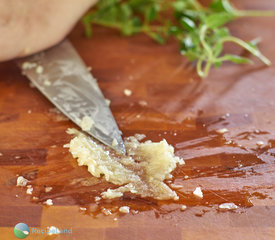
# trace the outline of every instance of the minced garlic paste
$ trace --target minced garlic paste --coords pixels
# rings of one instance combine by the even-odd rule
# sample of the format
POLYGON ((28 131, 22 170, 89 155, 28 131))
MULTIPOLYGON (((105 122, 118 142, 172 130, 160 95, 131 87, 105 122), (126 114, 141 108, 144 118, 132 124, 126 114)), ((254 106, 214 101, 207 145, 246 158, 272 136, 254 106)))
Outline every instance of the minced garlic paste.
POLYGON ((138 195, 142 197, 150 197, 161 200, 173 199, 177 200, 178 198, 176 192, 169 188, 163 181, 172 177, 171 173, 176 167, 177 163, 184 164, 184 161, 174 155, 174 148, 171 146, 164 140, 155 143, 151 141, 147 141, 143 143, 139 142, 140 135, 126 138, 124 143, 126 148, 127 156, 119 155, 113 150, 94 140, 85 134, 75 129, 68 129, 67 133, 75 135, 68 145, 70 151, 80 166, 84 165, 88 166, 88 170, 93 176, 98 177, 102 176, 109 182, 121 186, 115 189, 109 189, 101 194, 102 198, 109 199, 123 196, 123 192, 130 192, 138 195))

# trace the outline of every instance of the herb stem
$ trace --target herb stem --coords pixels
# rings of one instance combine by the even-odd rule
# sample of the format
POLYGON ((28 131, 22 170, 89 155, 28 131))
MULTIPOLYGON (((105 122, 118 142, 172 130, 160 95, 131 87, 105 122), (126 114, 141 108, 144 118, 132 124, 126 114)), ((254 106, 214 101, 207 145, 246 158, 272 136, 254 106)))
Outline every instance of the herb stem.
MULTIPOLYGON (((200 71, 199 75, 201 75, 201 77, 205 77, 207 76, 211 66, 213 62, 213 53, 211 48, 207 43, 205 40, 205 37, 207 33, 208 28, 207 25, 203 25, 200 30, 200 41, 207 55, 206 58, 206 63, 203 71, 200 71)), ((201 69, 202 62, 200 62, 199 65, 199 69, 201 69)), ((199 60, 201 60, 200 58, 199 60)))
MULTIPOLYGON (((105 21, 93 19, 92 18, 91 23, 94 24, 99 25, 105 27, 112 28, 118 30, 122 30, 122 24, 110 22, 111 21, 105 21)), ((137 31, 142 32, 148 35, 150 35, 150 33, 159 31, 163 28, 159 26, 145 25, 141 27, 132 27, 133 31, 137 31)))
POLYGON ((203 25, 201 28, 200 33, 200 41, 202 45, 206 51, 208 55, 208 56, 210 60, 213 56, 212 51, 209 45, 206 43, 205 38, 206 33, 208 28, 207 25, 203 25))
POLYGON ((205 74, 202 70, 202 58, 199 58, 196 65, 196 70, 199 76, 203 78, 205 75, 205 74))
POLYGON ((255 56, 259 58, 262 62, 268 66, 272 65, 271 64, 271 61, 267 58, 257 49, 253 47, 244 41, 238 38, 232 36, 228 36, 223 38, 222 38, 220 42, 224 43, 225 42, 232 42, 240 46, 248 51, 255 56))
POLYGON ((273 16, 275 15, 275 11, 265 11, 249 10, 246 10, 242 11, 237 11, 237 16, 240 17, 268 17, 273 16))

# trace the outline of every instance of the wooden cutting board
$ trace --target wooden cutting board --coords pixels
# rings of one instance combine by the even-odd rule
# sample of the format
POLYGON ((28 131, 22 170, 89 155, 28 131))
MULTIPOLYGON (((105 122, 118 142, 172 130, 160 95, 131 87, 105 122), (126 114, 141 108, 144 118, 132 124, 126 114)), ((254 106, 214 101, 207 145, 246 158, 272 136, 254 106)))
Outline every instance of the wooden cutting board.
MULTIPOLYGON (((14 62, 0 63, 0 214, 0 239, 16 239, 12 231, 16 223, 23 222, 30 226, 31 234, 26 239, 55 239, 138 240, 235 239, 275 239, 275 194, 274 190, 275 118, 275 65, 268 68, 255 59, 255 65, 241 66, 226 64, 221 68, 213 70, 207 79, 202 80, 197 77, 193 66, 178 54, 178 45, 172 41, 165 46, 159 46, 143 35, 126 38, 121 37, 117 32, 96 27, 93 39, 85 39, 82 28, 79 24, 73 31, 69 37, 87 65, 92 67, 92 73, 96 77, 105 97, 111 100, 111 108, 124 137, 143 132, 149 140, 159 141, 164 138, 175 147, 176 154, 185 159, 186 164, 176 169, 171 183, 183 186, 175 190, 181 198, 177 201, 157 201, 150 199, 143 199, 129 195, 117 200, 95 202, 94 198, 108 188, 114 186, 100 179, 93 178, 87 171, 86 167, 79 167, 68 151, 62 146, 72 139, 65 132, 68 127, 77 127, 55 110, 53 105, 47 101, 39 91, 30 87, 28 79, 21 75, 14 62), (51 225, 61 229, 71 229, 72 233, 49 236, 32 233, 32 228, 43 230, 51 225), (26 194, 26 187, 16 187, 17 176, 24 176, 33 188, 33 195, 26 194), (223 203, 235 203, 239 208, 233 211, 221 211, 218 206, 223 203), (198 199, 192 193, 198 185, 203 190, 203 199, 198 199), (118 213, 117 208, 121 206, 128 206, 132 209, 129 214, 118 213), (133 93, 128 97, 123 94, 124 89, 130 89, 133 93), (48 199, 52 199, 54 205, 48 206, 43 203, 48 199), (179 210, 183 204, 188 208, 184 211, 179 210), (224 133, 217 131, 225 128, 229 131, 224 133)), ((275 64, 275 46, 274 17, 266 18, 240 19, 230 26, 231 31, 247 41, 261 35, 263 40, 259 48, 275 64)), ((275 2, 269 1, 245 0, 237 3, 244 8, 275 9, 275 2)), ((241 54, 240 49, 228 45, 226 50, 241 54)))

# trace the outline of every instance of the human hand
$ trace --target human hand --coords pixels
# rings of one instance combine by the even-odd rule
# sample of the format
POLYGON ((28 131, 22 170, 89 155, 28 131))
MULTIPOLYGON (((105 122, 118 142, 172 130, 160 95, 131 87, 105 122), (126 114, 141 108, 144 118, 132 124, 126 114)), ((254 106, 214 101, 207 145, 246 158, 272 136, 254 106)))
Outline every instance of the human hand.
POLYGON ((22 1, 18 0, 0 0, 0 61, 4 61, 19 57, 29 55, 52 46, 56 44, 64 38, 70 31, 82 15, 93 5, 98 1, 96 0, 26 0, 22 1))

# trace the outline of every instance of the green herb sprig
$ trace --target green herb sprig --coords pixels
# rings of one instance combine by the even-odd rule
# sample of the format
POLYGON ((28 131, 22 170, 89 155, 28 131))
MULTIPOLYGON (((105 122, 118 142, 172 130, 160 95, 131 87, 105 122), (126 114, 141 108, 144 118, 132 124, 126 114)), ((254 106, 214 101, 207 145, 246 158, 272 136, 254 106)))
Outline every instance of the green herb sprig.
POLYGON ((215 0, 207 7, 202 6, 197 0, 114 0, 100 0, 94 9, 83 18, 83 22, 85 27, 87 36, 92 36, 92 25, 94 24, 119 30, 123 35, 128 36, 140 33, 144 33, 162 45, 171 37, 178 39, 180 53, 191 61, 196 62, 196 69, 199 76, 203 78, 207 76, 212 66, 220 67, 223 62, 228 61, 239 64, 252 63, 249 58, 231 54, 223 53, 224 43, 230 42, 238 45, 260 59, 266 65, 272 64, 259 50, 257 46, 258 39, 248 42, 231 35, 229 29, 224 25, 240 17, 253 16, 270 16, 275 13, 271 11, 244 11, 236 9, 228 0, 215 0))

